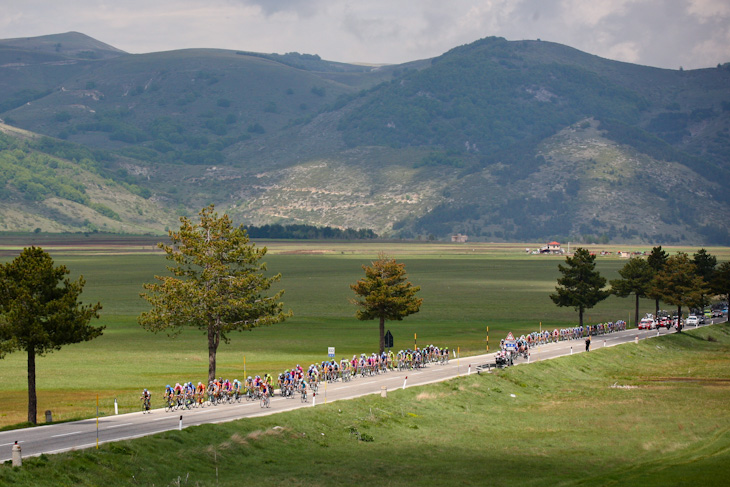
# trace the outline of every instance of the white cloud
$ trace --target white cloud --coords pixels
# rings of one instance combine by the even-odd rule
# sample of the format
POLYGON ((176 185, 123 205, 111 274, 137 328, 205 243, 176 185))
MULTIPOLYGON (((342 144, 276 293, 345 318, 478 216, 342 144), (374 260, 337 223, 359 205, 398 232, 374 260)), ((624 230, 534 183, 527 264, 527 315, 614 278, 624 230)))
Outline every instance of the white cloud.
POLYGON ((562 4, 562 8, 567 19, 571 22, 581 23, 593 27, 597 25, 606 18, 612 16, 621 16, 626 15, 627 5, 634 2, 636 0, 564 0, 562 4))
POLYGON ((621 60, 626 62, 637 63, 640 58, 640 50, 635 42, 628 41, 626 42, 622 42, 609 47, 607 51, 607 57, 611 59, 621 60))
POLYGON ((687 8, 688 13, 698 18, 703 22, 711 19, 715 19, 718 17, 726 17, 730 16, 730 3, 726 0, 689 0, 689 4, 687 8))
POLYGON ((657 66, 695 68, 730 61, 730 44, 727 40, 730 21, 730 0, 449 0, 421 0, 417 2, 400 0, 154 0, 126 0, 122 2, 105 0, 3 0, 3 14, 0 18, 0 34, 4 37, 25 37, 70 31, 79 31, 130 52, 146 52, 196 47, 211 47, 268 52, 313 52, 331 60, 398 63, 440 55, 451 48, 491 35, 503 36, 511 40, 539 38, 565 44, 590 53, 626 61, 657 66))

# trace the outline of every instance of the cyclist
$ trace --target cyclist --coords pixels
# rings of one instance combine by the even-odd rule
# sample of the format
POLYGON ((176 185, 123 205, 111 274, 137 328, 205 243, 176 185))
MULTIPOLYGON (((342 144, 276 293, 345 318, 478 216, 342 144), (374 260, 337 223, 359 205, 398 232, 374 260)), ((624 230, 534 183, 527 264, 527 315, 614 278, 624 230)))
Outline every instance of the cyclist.
POLYGON ((151 411, 150 410, 150 406, 151 396, 148 390, 148 389, 145 388, 142 393, 142 395, 140 398, 142 401, 143 413, 151 411))
POLYGON ((268 407, 268 406, 270 399, 271 394, 272 396, 273 391, 267 384, 266 382, 263 382, 262 386, 261 395, 261 407, 268 407))
POLYGON ((175 387, 174 389, 174 393, 178 406, 182 406, 183 404, 183 386, 178 382, 175 387))
POLYGON ((202 404, 204 399, 205 387, 203 383, 199 382, 196 388, 195 393, 196 397, 196 401, 198 404, 202 404))
POLYGON ((264 376, 263 381, 267 387, 267 389, 273 387, 273 377, 267 373, 264 376))
POLYGON ((301 394, 301 400, 306 403, 307 397, 307 383, 304 378, 303 378, 298 381, 297 387, 297 391, 301 394))
POLYGON ((215 404, 216 401, 218 396, 218 387, 215 381, 210 381, 208 387, 208 395, 209 399, 212 404, 215 404))
POLYGON ((194 403, 194 395, 195 389, 192 383, 193 382, 189 382, 184 384, 184 398, 185 406, 188 407, 194 403))
POLYGON ((292 382, 292 375, 290 369, 287 369, 284 374, 283 387, 284 396, 285 395, 290 395, 292 390, 293 383, 292 382))
POLYGON ((172 387, 168 384, 166 387, 164 394, 163 392, 163 397, 166 402, 171 399, 173 398, 174 392, 172 387))

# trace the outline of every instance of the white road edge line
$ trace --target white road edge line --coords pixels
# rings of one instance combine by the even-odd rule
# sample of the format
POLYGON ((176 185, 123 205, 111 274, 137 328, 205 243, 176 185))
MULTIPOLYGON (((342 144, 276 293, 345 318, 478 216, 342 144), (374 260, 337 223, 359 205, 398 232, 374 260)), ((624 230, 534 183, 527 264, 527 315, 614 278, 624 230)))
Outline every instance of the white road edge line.
POLYGON ((83 433, 83 431, 76 431, 74 432, 66 433, 54 435, 51 436, 51 438, 55 438, 79 434, 83 433))
POLYGON ((103 429, 103 431, 104 431, 115 428, 132 425, 135 423, 123 423, 121 424, 113 425, 103 429))

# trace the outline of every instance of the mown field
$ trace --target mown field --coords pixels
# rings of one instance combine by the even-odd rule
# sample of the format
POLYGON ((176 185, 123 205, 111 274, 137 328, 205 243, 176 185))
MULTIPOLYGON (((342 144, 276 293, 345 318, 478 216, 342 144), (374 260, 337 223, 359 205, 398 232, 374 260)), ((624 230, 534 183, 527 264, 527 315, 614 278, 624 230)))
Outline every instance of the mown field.
POLYGON ((0 484, 19 486, 147 485, 216 486, 260 484, 303 486, 354 485, 479 485, 574 486, 578 485, 697 486, 727 485, 730 472, 730 326, 723 324, 676 334, 512 368, 490 374, 464 376, 446 382, 389 392, 388 397, 372 396, 223 424, 199 426, 81 451, 25 459, 22 468, 0 467, 0 484))
MULTIPOLYGON (((420 346, 431 344, 460 349, 462 356, 486 351, 486 330, 489 325, 492 348, 510 331, 520 333, 544 327, 552 328, 576 323, 577 315, 573 310, 556 307, 549 298, 558 276, 557 266, 564 258, 525 255, 525 245, 377 243, 266 242, 270 252, 265 259, 271 272, 281 272, 285 307, 294 311, 294 317, 282 324, 231 335, 231 343, 221 345, 218 356, 218 375, 229 378, 244 378, 244 358, 247 375, 273 373, 298 364, 306 365, 327 358, 327 347, 334 346, 339 357, 377 350, 377 323, 355 320, 349 285, 364 275, 360 265, 370 262, 381 249, 405 263, 411 282, 422 287, 420 295, 425 300, 420 312, 401 321, 385 323, 393 334, 395 349, 413 347, 415 333, 420 346)), ((38 412, 52 409, 55 421, 94 415, 98 394, 102 414, 111 414, 115 397, 122 412, 137 409, 139 392, 144 387, 160 393, 166 384, 186 380, 204 380, 207 376, 207 352, 204 334, 190 329, 174 339, 142 330, 135 320, 147 305, 139 296, 143 283, 166 271, 164 256, 151 250, 155 241, 99 238, 82 241, 51 237, 37 243, 47 248, 57 263, 68 265, 74 276, 81 274, 88 280, 82 300, 102 303, 100 324, 107 326, 103 336, 91 342, 68 346, 37 360, 38 412)), ((0 427, 21 423, 27 418, 26 356, 17 351, 0 361, 0 427)), ((590 322, 624 319, 631 317, 633 300, 612 297, 587 314, 590 322)), ((625 260, 607 257, 598 259, 598 269, 608 278, 615 278, 625 260)), ((2 239, 3 261, 8 261, 23 243, 2 239)), ((727 259, 727 249, 710 250, 713 254, 727 259)), ((643 302, 644 311, 653 309, 653 302, 643 302)))

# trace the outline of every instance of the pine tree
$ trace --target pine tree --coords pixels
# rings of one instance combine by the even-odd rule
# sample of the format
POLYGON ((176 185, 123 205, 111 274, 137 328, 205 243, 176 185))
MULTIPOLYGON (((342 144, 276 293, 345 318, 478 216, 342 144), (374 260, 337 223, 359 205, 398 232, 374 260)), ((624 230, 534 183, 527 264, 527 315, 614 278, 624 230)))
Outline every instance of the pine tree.
POLYGON ((414 286, 407 279, 405 264, 399 263, 380 252, 378 260, 374 261, 371 266, 362 266, 366 277, 349 286, 360 299, 353 299, 352 302, 360 308, 355 315, 361 321, 379 319, 379 347, 381 355, 385 348, 385 320, 400 320, 409 315, 419 311, 423 300, 414 296, 420 290, 420 286, 414 286))
MULTIPOLYGON (((693 255, 692 261, 694 265, 696 274, 702 278, 708 288, 712 286, 713 279, 716 272, 717 258, 709 253, 703 248, 693 255)), ((701 300, 697 305, 698 308, 704 309, 704 307, 710 304, 710 296, 704 293, 701 300)))
MULTIPOLYGON (((658 246, 653 248, 647 259, 647 261, 653 270, 655 276, 663 269, 666 264, 668 257, 667 252, 663 250, 661 246, 658 246)), ((659 308, 660 296, 653 292, 653 286, 648 292, 647 296, 655 300, 655 312, 654 317, 658 316, 659 308)))
POLYGON ((166 258, 176 264, 167 268, 173 276, 155 276, 159 282, 144 284, 145 293, 140 295, 152 305, 152 310, 140 314, 138 321, 143 328, 153 332, 166 331, 173 337, 188 326, 206 332, 209 358, 208 381, 216 378, 216 355, 221 340, 228 342, 230 333, 281 322, 292 314, 282 312, 283 304, 279 301, 285 290, 280 290, 272 296, 265 295, 273 283, 280 281, 280 274, 268 278, 263 275, 267 265, 259 262, 266 254, 267 248, 258 249, 251 243, 244 228, 234 228, 228 216, 218 217, 212 205, 200 211, 200 222, 195 224, 185 217, 180 218, 181 226, 178 232, 168 232, 173 245, 157 244, 166 254, 166 258))
POLYGON ((582 327, 584 311, 591 308, 611 294, 603 289, 607 280, 601 276, 599 272, 595 270, 595 256, 590 254, 587 249, 578 247, 575 252, 573 257, 566 257, 566 265, 559 265, 558 269, 564 275, 557 280, 556 293, 549 296, 557 306, 572 307, 579 312, 579 323, 582 327))
POLYGON ((91 319, 99 317, 100 304, 83 306, 78 300, 85 284, 83 276, 74 282, 65 277, 71 272, 64 266, 55 267, 51 256, 39 247, 26 248, 14 261, 0 265, 0 358, 13 351, 22 350, 27 352, 28 394, 28 422, 37 424, 36 357, 59 349, 65 345, 91 340, 101 335, 104 327, 90 326, 91 319))
POLYGON ((725 301, 730 303, 730 262, 723 262, 714 274, 711 287, 712 291, 716 294, 724 297, 725 301))
POLYGON ((621 279, 611 280, 610 283, 612 293, 620 297, 627 297, 633 293, 635 296, 635 323, 638 324, 639 318, 639 299, 646 296, 651 288, 651 284, 654 274, 653 270, 647 261, 641 258, 636 257, 629 260, 619 272, 621 279))

